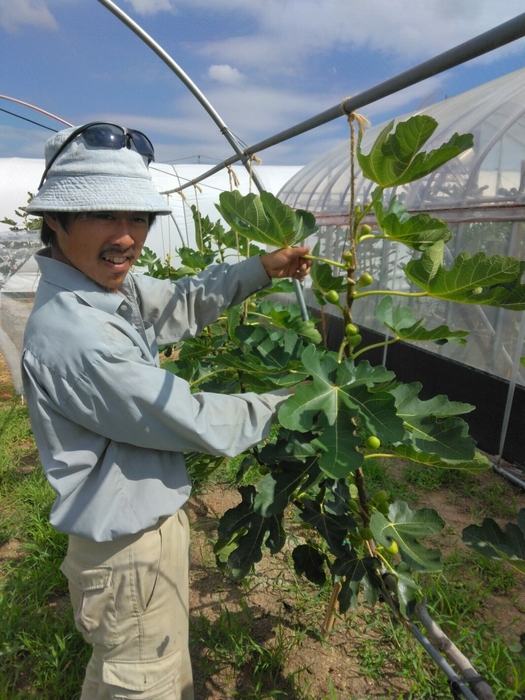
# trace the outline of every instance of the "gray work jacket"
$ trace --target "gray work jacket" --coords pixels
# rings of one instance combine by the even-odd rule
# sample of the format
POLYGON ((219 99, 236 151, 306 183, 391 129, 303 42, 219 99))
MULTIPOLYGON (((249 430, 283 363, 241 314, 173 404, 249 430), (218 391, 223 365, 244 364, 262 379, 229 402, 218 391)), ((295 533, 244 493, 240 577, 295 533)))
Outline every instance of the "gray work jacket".
POLYGON ((225 310, 270 283, 258 257, 233 265, 219 264, 194 277, 172 282, 129 273, 127 295, 106 291, 76 269, 50 258, 47 250, 36 254, 42 276, 37 290, 34 307, 26 327, 22 365, 23 380, 35 439, 46 476, 57 495, 49 519, 56 530, 104 542, 154 526, 160 517, 174 514, 188 499, 191 488, 182 453, 195 451, 224 456, 236 455, 267 437, 274 412, 289 394, 286 390, 261 394, 224 395, 203 392, 192 394, 187 382, 160 368, 157 346, 193 337, 225 310), (129 291, 133 287, 143 323, 138 329, 129 291))

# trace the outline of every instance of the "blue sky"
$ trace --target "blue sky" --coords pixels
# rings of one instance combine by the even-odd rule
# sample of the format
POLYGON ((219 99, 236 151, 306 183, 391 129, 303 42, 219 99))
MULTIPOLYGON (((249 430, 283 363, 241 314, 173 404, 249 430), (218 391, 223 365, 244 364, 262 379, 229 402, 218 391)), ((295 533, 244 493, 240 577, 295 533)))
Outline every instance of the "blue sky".
MULTIPOLYGON (((366 89, 524 12, 523 0, 116 0, 116 4, 142 26, 173 58, 205 94, 231 130, 244 142, 251 145, 340 103, 345 98, 366 89)), ((158 162, 215 163, 232 155, 232 150, 204 110, 164 63, 137 37, 97 0, 3 0, 0 4, 0 94, 27 102, 74 124, 103 119, 143 130, 155 144, 158 162)), ((373 124, 444 99, 525 66, 525 41, 519 41, 362 109, 373 124)), ((346 120, 342 118, 259 154, 264 164, 304 164, 349 136, 346 120)), ((0 110, 0 156, 41 157, 49 131, 0 110)), ((55 129, 62 128, 55 120, 0 98, 0 108, 55 129)))

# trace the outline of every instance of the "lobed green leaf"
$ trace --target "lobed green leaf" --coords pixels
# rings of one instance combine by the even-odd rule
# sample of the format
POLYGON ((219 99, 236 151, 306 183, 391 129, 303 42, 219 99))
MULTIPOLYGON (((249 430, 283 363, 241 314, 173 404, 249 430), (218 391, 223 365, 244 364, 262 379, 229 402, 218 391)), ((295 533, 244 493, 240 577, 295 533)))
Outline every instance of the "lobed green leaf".
POLYGON ((368 155, 364 155, 361 150, 361 134, 358 138, 357 158, 364 176, 385 188, 402 185, 424 177, 464 151, 474 146, 472 134, 462 135, 454 134, 448 141, 429 153, 419 152, 438 126, 436 120, 426 115, 416 115, 403 122, 398 123, 394 133, 390 133, 394 124, 393 120, 387 124, 374 143, 368 155))
POLYGON ((410 307, 398 304, 395 308, 392 297, 388 295, 384 297, 375 309, 376 316, 380 322, 386 326, 394 333, 398 339, 417 342, 427 341, 456 343, 464 345, 466 344, 465 336, 469 335, 469 331, 453 331, 443 324, 431 330, 429 330, 423 327, 424 319, 416 320, 410 307))
POLYGON ((245 237, 262 244, 279 248, 293 246, 314 233, 317 229, 315 218, 311 213, 300 210, 295 211, 272 194, 268 192, 263 192, 259 195, 251 193, 244 196, 238 191, 222 192, 219 196, 220 204, 215 205, 222 216, 235 232, 245 237))
POLYGON ((402 419, 408 432, 408 438, 400 441, 406 444, 411 445, 418 451, 435 455, 444 460, 453 460, 462 462, 474 459, 475 455, 474 443, 468 432, 468 424, 455 416, 475 410, 472 405, 458 402, 450 402, 446 396, 440 395, 427 401, 421 401, 417 395, 421 389, 421 384, 417 383, 407 384, 401 384, 390 390, 395 397, 398 416, 402 419))
POLYGON ((489 305, 516 310, 525 310, 525 286, 519 282, 525 270, 525 263, 514 258, 496 255, 489 257, 481 251, 472 257, 465 252, 459 254, 450 270, 446 270, 443 265, 444 243, 438 242, 423 252, 419 260, 409 262, 404 269, 408 278, 431 296, 455 302, 489 305))
POLYGON ((504 561, 520 573, 525 573, 525 509, 520 509, 517 518, 517 524, 507 523, 504 530, 491 518, 484 519, 481 526, 471 525, 464 529, 462 533, 462 538, 465 543, 481 554, 487 557, 504 561))
POLYGON ((417 251, 422 251, 439 241, 447 242, 452 237, 452 233, 444 221, 432 217, 425 213, 409 215, 404 206, 394 198, 390 203, 388 210, 384 211, 382 203, 378 200, 374 206, 377 220, 382 232, 387 238, 401 243, 417 251), (393 206, 394 202, 398 206, 393 206))
POLYGON ((308 543, 296 547, 292 553, 295 571, 299 576, 304 575, 308 580, 317 585, 321 586, 325 584, 326 580, 325 564, 327 560, 326 555, 308 543))
POLYGON ((475 474, 484 472, 491 468, 488 458, 477 451, 473 458, 464 460, 444 459, 436 454, 432 454, 418 450, 412 445, 407 445, 401 444, 394 447, 395 453, 401 457, 422 465, 442 469, 446 469, 464 471, 475 474))
POLYGON ((274 516, 265 517, 254 508, 256 496, 255 488, 251 486, 238 488, 242 498, 241 504, 227 511, 221 519, 218 529, 218 540, 214 548, 218 564, 224 565, 224 552, 227 552, 227 563, 230 568, 233 578, 240 579, 247 575, 254 564, 261 560, 263 543, 268 547, 273 555, 282 549, 286 538, 282 524, 282 513, 274 516))
POLYGON ((421 509, 413 512, 404 501, 397 501, 390 506, 388 519, 377 511, 373 512, 370 522, 370 527, 376 541, 386 547, 391 546, 393 539, 398 543, 402 559, 414 569, 423 572, 437 571, 441 569, 440 556, 439 550, 428 549, 418 541, 419 538, 440 533, 446 522, 432 509, 421 509))

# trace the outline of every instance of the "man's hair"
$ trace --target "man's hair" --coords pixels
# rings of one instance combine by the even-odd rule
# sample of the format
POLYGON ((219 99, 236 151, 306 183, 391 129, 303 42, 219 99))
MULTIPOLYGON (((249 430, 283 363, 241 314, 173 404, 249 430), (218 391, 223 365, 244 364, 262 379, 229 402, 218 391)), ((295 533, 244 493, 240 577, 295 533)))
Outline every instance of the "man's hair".
MULTIPOLYGON (((89 216, 90 212, 69 214, 68 212, 50 212, 48 215, 58 222, 62 229, 68 234, 68 224, 72 215, 75 220, 76 219, 89 216)), ((56 244, 56 236, 55 232, 47 223, 43 217, 40 237, 43 244, 48 247, 56 244)), ((157 215, 153 213, 148 213, 148 230, 152 227, 157 215)))

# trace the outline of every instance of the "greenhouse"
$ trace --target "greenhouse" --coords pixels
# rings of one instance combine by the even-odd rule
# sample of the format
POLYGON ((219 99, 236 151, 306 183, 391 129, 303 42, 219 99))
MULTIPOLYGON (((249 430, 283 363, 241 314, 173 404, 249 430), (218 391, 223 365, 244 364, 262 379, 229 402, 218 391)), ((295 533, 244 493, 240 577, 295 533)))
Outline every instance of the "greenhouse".
MULTIPOLYGON (((417 112, 433 117, 439 125, 426 146, 427 151, 437 148, 454 134, 473 133, 474 146, 427 177, 389 192, 402 202, 410 213, 425 212, 446 222, 453 234, 448 252, 449 261, 463 250, 473 256, 478 250, 493 255, 513 256, 522 261, 525 257, 525 68, 417 112)), ((471 427, 480 447, 494 454, 504 454, 509 461, 525 465, 525 443, 523 435, 523 417, 525 413, 525 369, 518 360, 524 355, 525 317, 524 313, 483 306, 453 304, 435 299, 416 299, 409 300, 417 318, 425 317, 435 325, 445 323, 452 328, 470 331, 467 345, 418 343, 425 351, 397 344, 382 358, 401 378, 415 380, 423 375, 434 393, 445 393, 453 397, 461 385, 461 394, 477 406, 471 427), (504 420, 509 411, 511 428, 507 428, 504 420)), ((349 145, 345 142, 316 159, 290 179, 278 194, 281 199, 296 209, 304 209, 314 213, 320 228, 311 244, 321 243, 320 254, 336 259, 340 256, 347 231, 350 192, 349 145)), ((419 253, 386 242, 372 239, 364 243, 360 265, 373 274, 378 289, 413 291, 400 269, 419 253)), ((372 332, 379 332, 382 326, 375 317, 376 297, 370 297, 356 308, 355 321, 372 332)), ((367 202, 375 185, 361 175, 356 163, 355 204, 367 202)), ((366 130, 361 148, 365 154, 387 124, 381 124, 366 130)), ((308 306, 319 309, 312 291, 304 292, 308 306)), ((332 331, 337 337, 337 324, 332 324, 332 331)), ((406 120, 410 115, 402 115, 397 121, 406 120)))

